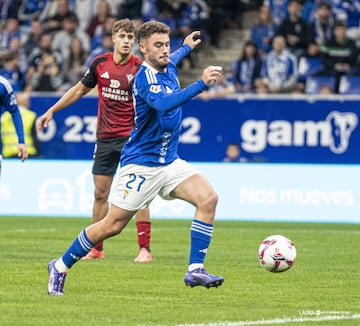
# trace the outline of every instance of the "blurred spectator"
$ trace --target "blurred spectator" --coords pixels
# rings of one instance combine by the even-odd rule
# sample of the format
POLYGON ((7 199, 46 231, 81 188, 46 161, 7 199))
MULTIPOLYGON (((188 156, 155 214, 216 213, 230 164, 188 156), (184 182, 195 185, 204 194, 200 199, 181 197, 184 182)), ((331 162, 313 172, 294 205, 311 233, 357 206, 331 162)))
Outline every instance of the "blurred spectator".
MULTIPOLYGON (((71 12, 75 12, 76 3, 80 0, 47 0, 50 1, 50 5, 48 11, 48 16, 51 17, 57 14, 58 13, 62 14, 70 11, 71 12)), ((99 0, 91 0, 92 3, 97 3, 95 2, 99 0)))
POLYGON ((360 41, 360 0, 333 0, 333 4, 332 9, 335 15, 336 20, 345 20, 347 27, 347 36, 356 41, 360 41))
POLYGON ((260 77, 261 73, 262 65, 262 61, 258 53, 256 45, 251 39, 245 42, 242 53, 239 58, 232 63, 231 68, 231 73, 235 86, 237 92, 253 92, 255 87, 255 80, 260 77))
POLYGON ((269 90, 272 93, 282 93, 291 92, 294 88, 296 84, 297 80, 297 60, 295 56, 289 51, 286 48, 285 37, 278 35, 274 37, 272 44, 272 49, 265 59, 263 64, 263 68, 262 75, 266 79, 269 90))
MULTIPOLYGON (((129 17, 134 18, 139 17, 138 13, 136 12, 137 4, 140 5, 141 2, 141 4, 140 9, 141 7, 140 16, 142 17, 143 21, 147 21, 152 19, 156 19, 159 13, 158 2, 157 0, 141 0, 143 1, 137 0, 133 0, 129 2, 135 3, 131 6, 136 9, 135 10, 133 9, 134 12, 129 13, 129 17)), ((124 8, 124 6, 121 7, 124 8)))
MULTIPOLYGON (((16 93, 16 98, 21 115, 23 124, 25 142, 29 156, 38 156, 40 153, 40 144, 37 136, 36 119, 36 113, 29 109, 29 94, 24 92, 16 93)), ((16 131, 13 123, 11 114, 9 112, 5 112, 1 118, 1 125, 2 147, 2 151, 3 157, 7 158, 14 157, 18 157, 18 139, 16 131)))
POLYGON ((90 40, 88 35, 83 31, 78 28, 78 20, 73 14, 69 14, 64 17, 63 22, 63 29, 55 33, 54 38, 52 44, 52 49, 60 51, 64 60, 68 60, 70 52, 70 48, 71 38, 75 37, 79 38, 82 44, 83 49, 88 53, 90 49, 90 40))
POLYGON ((108 34, 112 34, 112 28, 113 24, 117 21, 117 17, 113 15, 108 15, 110 16, 107 16, 103 25, 98 29, 96 34, 94 36, 90 41, 91 42, 90 47, 90 51, 94 50, 99 47, 102 47, 102 41, 103 35, 108 34))
POLYGON ((2 22, 6 20, 7 18, 12 17, 17 17, 18 15, 19 7, 20 7, 23 0, 2 0, 4 1, 0 1, 0 21, 2 22))
POLYGON ((9 51, 11 51, 15 53, 18 58, 18 66, 20 70, 24 73, 25 73, 28 67, 27 62, 27 58, 23 48, 22 45, 20 37, 15 37, 11 39, 9 47, 9 51))
POLYGON ((183 36, 189 33, 194 30, 200 30, 202 34, 202 38, 206 38, 206 31, 207 31, 210 14, 210 8, 204 0, 176 0, 174 4, 174 8, 176 11, 177 23, 183 36))
POLYGON ((333 0, 302 0, 302 5, 303 3, 301 16, 306 22, 310 23, 313 22, 318 8, 321 2, 328 2, 331 6, 331 1, 333 0))
POLYGON ((330 95, 334 94, 334 92, 333 88, 329 85, 326 84, 321 86, 319 91, 319 95, 330 95))
POLYGON ((269 7, 271 12, 274 23, 276 26, 280 26, 280 25, 285 18, 287 18, 287 12, 288 0, 264 0, 263 5, 269 7))
POLYGON ((105 0, 100 0, 97 5, 97 9, 96 14, 92 16, 88 25, 86 29, 86 31, 90 38, 93 38, 97 31, 98 27, 103 25, 106 19, 110 14, 111 16, 111 9, 109 3, 105 0))
POLYGON ((112 33, 106 33, 102 35, 102 42, 101 46, 98 47, 92 51, 91 52, 84 64, 85 67, 89 67, 91 65, 90 64, 95 57, 96 56, 107 52, 111 52, 113 49, 112 33))
POLYGON ((46 19, 51 1, 52 0, 22 0, 21 5, 18 11, 18 17, 21 22, 22 26, 26 26, 24 27, 29 30, 32 23, 32 21, 37 20, 42 22, 46 19))
POLYGON ((48 15, 46 19, 47 26, 46 27, 47 29, 52 31, 53 32, 59 31, 63 29, 63 26, 65 17, 73 16, 77 20, 78 18, 74 11, 74 6, 75 0, 58 0, 56 1, 51 1, 51 5, 48 11, 48 15))
POLYGON ((331 5, 326 1, 322 0, 317 9, 315 13, 313 22, 310 23, 309 28, 309 39, 308 56, 319 56, 319 47, 332 39, 333 35, 334 21, 331 9, 331 5))
POLYGON ((39 19, 35 19, 31 21, 30 30, 25 39, 23 45, 24 53, 28 56, 34 48, 38 46, 40 42, 41 36, 42 35, 44 31, 43 26, 40 20, 39 19))
POLYGON ((301 3, 303 4, 301 13, 301 17, 306 21, 309 23, 313 20, 313 14, 315 6, 316 6, 315 1, 319 1, 317 0, 305 0, 301 3))
POLYGON ((236 91, 235 87, 232 81, 231 75, 229 76, 222 73, 215 83, 209 86, 209 88, 198 95, 198 97, 204 100, 207 100, 217 98, 225 98, 230 95, 235 93, 236 91))
POLYGON ((0 55, 2 68, 1 66, 0 71, 0 75, 4 77, 9 81, 15 93, 24 90, 26 82, 24 74, 21 70, 18 63, 19 59, 17 53, 12 51, 8 51, 0 55))
POLYGON ((52 49, 52 43, 53 37, 50 32, 44 32, 41 36, 39 45, 32 50, 28 58, 28 68, 26 74, 26 78, 27 82, 30 80, 33 74, 37 69, 38 65, 42 58, 43 54, 50 53, 55 57, 57 65, 60 66, 63 64, 63 60, 62 56, 60 52, 52 49))
POLYGON ((78 82, 83 75, 85 71, 85 63, 88 53, 83 49, 82 44, 79 38, 75 37, 71 39, 70 47, 70 51, 69 58, 64 62, 63 69, 63 73, 65 80, 69 85, 73 85, 78 82))
POLYGON ((267 6, 260 6, 258 13, 258 21, 252 25, 250 33, 250 37, 255 43, 258 49, 261 56, 268 53, 271 49, 271 43, 272 39, 277 31, 277 27, 274 23, 272 17, 271 9, 267 6))
POLYGON ((281 23, 279 27, 278 34, 284 36, 288 49, 298 58, 301 56, 306 54, 309 42, 308 41, 308 25, 306 21, 301 17, 301 3, 297 0, 290 0, 287 9, 288 13, 288 17, 284 19, 281 23))
POLYGON ((241 156, 241 152, 240 147, 236 142, 232 142, 227 145, 225 153, 226 155, 222 160, 222 162, 235 163, 243 162, 247 162, 249 160, 241 156))
POLYGON ((346 36, 347 29, 345 21, 335 21, 334 36, 332 40, 325 43, 325 45, 320 48, 320 58, 325 68, 318 74, 323 75, 335 76, 336 81, 335 92, 338 92, 338 88, 341 76, 345 75, 358 74, 359 72, 359 65, 358 61, 359 53, 359 48, 357 48, 355 42, 346 36))
MULTIPOLYGON (((98 6, 98 4, 100 0, 76 0, 75 3, 73 11, 76 15, 78 19, 79 23, 79 28, 82 30, 86 31, 86 30, 89 25, 91 19, 96 13, 98 6)), ((113 2, 115 2, 111 0, 107 0, 108 3, 113 2)), ((117 11, 112 9, 111 12, 114 13, 117 11)), ((116 3, 119 0, 115 0, 116 3)))
POLYGON ((15 17, 10 17, 6 20, 4 29, 1 30, 0 35, 0 48, 3 49, 9 49, 10 47, 10 43, 13 38, 21 38, 20 24, 19 20, 15 17))
POLYGON ((37 66, 36 70, 33 74, 26 88, 27 91, 33 91, 44 92, 42 91, 50 92, 63 91, 64 84, 64 80, 61 74, 61 70, 59 65, 57 64, 56 59, 51 53, 43 53, 37 66))
MULTIPOLYGON (((177 24, 176 12, 172 6, 166 5, 165 6, 164 1, 157 3, 162 5, 158 5, 159 13, 156 19, 161 22, 169 26, 171 30, 170 33, 170 47, 171 53, 175 51, 183 45, 183 35, 180 29, 177 24)), ((138 50, 138 44, 135 44, 135 49, 138 53, 137 52, 137 56, 142 57, 141 51, 138 50)), ((136 20, 136 24, 139 26, 144 20, 141 18, 136 20)))

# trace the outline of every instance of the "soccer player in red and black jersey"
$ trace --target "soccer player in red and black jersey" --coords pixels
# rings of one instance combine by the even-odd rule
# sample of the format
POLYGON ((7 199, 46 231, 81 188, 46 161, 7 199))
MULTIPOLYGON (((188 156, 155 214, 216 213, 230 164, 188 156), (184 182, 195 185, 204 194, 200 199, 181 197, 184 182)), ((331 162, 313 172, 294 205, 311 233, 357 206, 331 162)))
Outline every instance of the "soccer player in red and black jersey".
MULTIPOLYGON (((113 180, 119 161, 122 148, 134 127, 134 113, 132 93, 132 87, 135 75, 139 69, 142 61, 132 54, 135 38, 135 27, 130 19, 123 19, 114 23, 112 31, 112 38, 115 51, 99 55, 94 58, 89 68, 79 82, 71 88, 52 106, 39 118, 38 129, 42 131, 52 119, 54 113, 63 109, 76 102, 83 96, 88 93, 97 85, 98 95, 97 136, 92 172, 95 186, 95 190, 92 217, 94 223, 105 217, 108 209, 108 198, 113 180)), ((150 233, 151 227, 148 207, 139 211, 136 215, 136 222, 140 251, 134 262, 150 262, 152 258, 150 251, 150 233)), ((99 243, 83 258, 104 258, 103 243, 99 243)))

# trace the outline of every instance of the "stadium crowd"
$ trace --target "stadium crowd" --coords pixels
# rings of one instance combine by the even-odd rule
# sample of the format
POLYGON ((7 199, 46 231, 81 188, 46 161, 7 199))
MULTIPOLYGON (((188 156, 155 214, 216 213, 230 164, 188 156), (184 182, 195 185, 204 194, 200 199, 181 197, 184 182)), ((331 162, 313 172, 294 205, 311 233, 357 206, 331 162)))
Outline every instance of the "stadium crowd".
MULTIPOLYGON (((151 19, 162 21, 171 27, 171 50, 176 50, 182 43, 183 37, 193 30, 201 30, 206 46, 219 48, 222 33, 226 33, 226 28, 242 28, 242 18, 247 9, 256 9, 259 19, 251 26, 249 39, 245 41, 240 54, 225 71, 224 82, 233 93, 305 93, 307 77, 320 76, 329 77, 327 86, 335 93, 339 92, 342 77, 360 75, 359 53, 360 47, 360 0, 265 0, 261 1, 241 0, 150 0, 14 0, 0 2, 0 74, 10 81, 15 91, 41 91, 64 92, 80 79, 94 57, 112 49, 111 28, 116 20, 126 17, 132 19, 138 24, 151 19)), ((192 57, 188 57, 193 67, 192 57)))
POLYGON ((182 44, 183 37, 193 30, 201 30, 204 36, 209 38, 215 47, 218 43, 218 38, 226 20, 239 12, 237 1, 226 1, 217 4, 221 1, 187 0, 183 1, 149 0, 49 0, 38 1, 31 0, 0 1, 0 44, 1 74, 11 82, 15 91, 49 91, 62 92, 66 90, 78 80, 86 70, 94 56, 112 49, 111 29, 115 21, 122 18, 130 18, 138 24, 148 20, 155 19, 166 23, 172 28, 172 51, 182 44))
MULTIPOLYGON (((360 76, 360 62, 359 58, 360 48, 360 0, 264 0, 258 9, 258 21, 251 26, 249 40, 245 43, 242 54, 232 64, 229 75, 235 84, 237 92, 274 93, 319 93, 324 89, 328 89, 332 94, 340 93, 344 88, 341 84, 346 76, 360 76)), ((359 79, 355 77, 354 82, 359 83, 359 79)))

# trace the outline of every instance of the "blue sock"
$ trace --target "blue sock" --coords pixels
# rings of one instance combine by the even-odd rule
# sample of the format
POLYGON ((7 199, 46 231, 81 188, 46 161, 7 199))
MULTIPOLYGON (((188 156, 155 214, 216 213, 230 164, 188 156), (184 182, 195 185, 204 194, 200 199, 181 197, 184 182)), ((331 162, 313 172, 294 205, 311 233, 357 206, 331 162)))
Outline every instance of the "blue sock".
POLYGON ((192 264, 203 264, 205 259, 206 254, 212 237, 213 225, 202 222, 198 220, 193 220, 190 231, 191 240, 190 249, 189 265, 192 264))
POLYGON ((95 244, 92 243, 87 237, 85 229, 79 233, 79 234, 68 249, 67 250, 62 257, 62 259, 65 265, 69 268, 70 268, 79 260, 84 256, 93 248, 95 244))

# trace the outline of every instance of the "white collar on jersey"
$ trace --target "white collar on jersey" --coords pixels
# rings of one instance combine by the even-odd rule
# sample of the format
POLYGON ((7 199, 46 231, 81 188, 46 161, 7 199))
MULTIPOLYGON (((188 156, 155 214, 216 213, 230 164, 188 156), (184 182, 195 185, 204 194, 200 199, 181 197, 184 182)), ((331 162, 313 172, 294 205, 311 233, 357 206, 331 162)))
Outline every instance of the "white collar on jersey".
MULTIPOLYGON (((160 73, 159 71, 152 67, 145 61, 143 61, 142 65, 146 67, 152 71, 154 73, 160 73)), ((166 72, 166 68, 165 71, 163 72, 166 72)))

